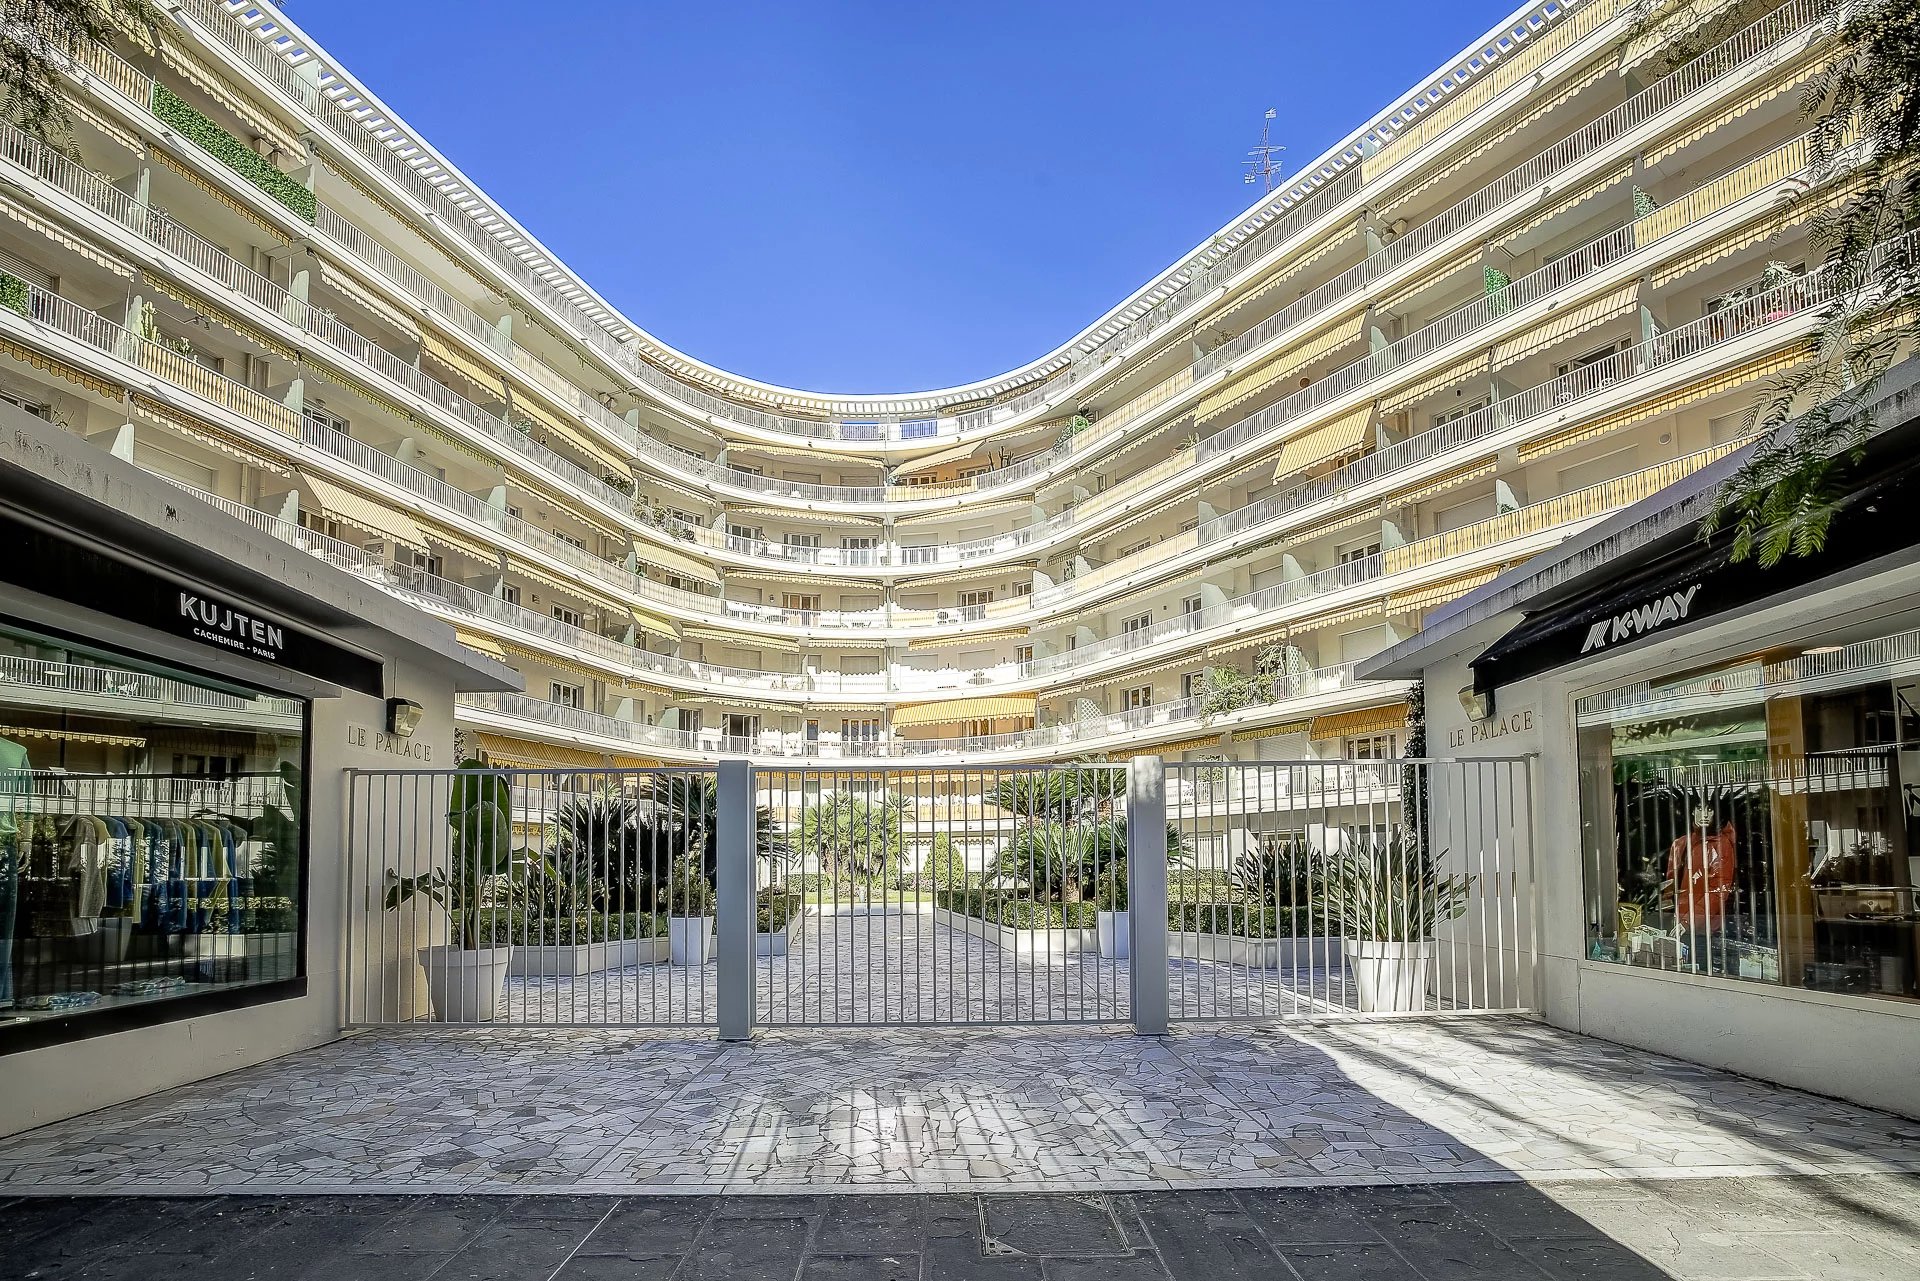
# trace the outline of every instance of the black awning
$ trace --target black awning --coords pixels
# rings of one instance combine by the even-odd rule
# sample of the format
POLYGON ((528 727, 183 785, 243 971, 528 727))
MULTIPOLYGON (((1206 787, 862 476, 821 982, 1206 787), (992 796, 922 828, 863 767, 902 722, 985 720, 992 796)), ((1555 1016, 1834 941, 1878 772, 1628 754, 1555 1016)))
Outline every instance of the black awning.
POLYGON ((1731 560, 1731 539, 1724 531, 1703 542, 1697 523, 1676 532, 1641 554, 1603 565, 1580 577, 1555 601, 1535 610, 1472 662, 1476 689, 1482 692, 1686 630, 1738 610, 1759 606, 1887 558, 1912 558, 1920 543, 1920 457, 1916 457, 1914 425, 1876 437, 1869 456, 1843 473, 1842 483, 1852 487, 1831 527, 1826 545, 1814 555, 1786 559, 1771 568, 1731 560))

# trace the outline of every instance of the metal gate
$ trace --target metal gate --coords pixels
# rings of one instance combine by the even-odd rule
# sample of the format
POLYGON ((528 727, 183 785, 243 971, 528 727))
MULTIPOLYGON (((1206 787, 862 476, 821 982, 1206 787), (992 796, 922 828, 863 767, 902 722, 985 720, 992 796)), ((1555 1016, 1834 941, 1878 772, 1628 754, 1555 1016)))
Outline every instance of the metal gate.
POLYGON ((1178 763, 1143 757, 1125 763, 995 767, 834 764, 633 770, 350 771, 347 1024, 711 1026, 725 1039, 758 1027, 1127 1023, 1153 1033, 1174 1020, 1294 1018, 1532 1009, 1534 956, 1528 767, 1526 760, 1178 763))

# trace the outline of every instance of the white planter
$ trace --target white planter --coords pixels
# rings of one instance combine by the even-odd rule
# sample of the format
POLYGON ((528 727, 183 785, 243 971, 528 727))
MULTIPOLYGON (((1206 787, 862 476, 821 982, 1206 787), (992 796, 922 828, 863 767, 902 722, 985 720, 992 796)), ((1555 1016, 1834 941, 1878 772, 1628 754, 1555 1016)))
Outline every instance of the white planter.
POLYGON ((508 974, 518 977, 551 978, 580 976, 611 969, 625 968, 654 960, 654 938, 576 944, 515 946, 508 974))
POLYGON ((704 965, 712 954, 714 917, 680 917, 669 917, 670 963, 679 966, 704 965))
POLYGON ((763 957, 786 956, 790 941, 798 937, 802 930, 807 916, 812 909, 804 904, 801 909, 789 917, 785 925, 779 930, 763 933, 757 932, 755 938, 756 956, 763 957))
POLYGON ((1111 911, 1101 910, 1096 912, 1096 927, 1098 951, 1101 956, 1116 959, 1124 959, 1130 957, 1130 919, 1127 910, 1111 911))
POLYGON ((1436 941, 1402 942, 1365 941, 1348 939, 1344 941, 1344 949, 1353 976, 1359 1011, 1364 1012, 1411 1012, 1425 1009, 1430 983, 1432 964, 1437 948, 1436 941))
POLYGON ((513 952, 510 945, 469 951, 438 945, 419 949, 418 958, 425 974, 434 1021, 450 1023, 487 1023, 496 1018, 513 952))
POLYGON ((1009 927, 935 906, 932 913, 936 923, 984 941, 1017 955, 1039 957, 1060 957, 1095 951, 1098 945, 1097 930, 1080 927, 1056 927, 1045 929, 1009 927))

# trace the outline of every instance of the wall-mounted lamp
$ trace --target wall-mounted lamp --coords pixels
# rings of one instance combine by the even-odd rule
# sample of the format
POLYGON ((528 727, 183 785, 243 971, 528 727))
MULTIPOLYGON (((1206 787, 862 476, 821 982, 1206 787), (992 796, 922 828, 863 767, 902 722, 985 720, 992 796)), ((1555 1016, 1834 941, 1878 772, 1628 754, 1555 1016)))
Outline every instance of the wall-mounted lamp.
POLYGON ((387 730, 399 738, 409 738, 418 726, 423 716, 423 709, 420 704, 401 698, 387 699, 387 730))
POLYGON ((1476 721, 1491 720, 1494 714, 1494 695, 1492 691, 1478 692, 1471 686, 1461 688, 1458 696, 1462 707, 1469 720, 1476 721))

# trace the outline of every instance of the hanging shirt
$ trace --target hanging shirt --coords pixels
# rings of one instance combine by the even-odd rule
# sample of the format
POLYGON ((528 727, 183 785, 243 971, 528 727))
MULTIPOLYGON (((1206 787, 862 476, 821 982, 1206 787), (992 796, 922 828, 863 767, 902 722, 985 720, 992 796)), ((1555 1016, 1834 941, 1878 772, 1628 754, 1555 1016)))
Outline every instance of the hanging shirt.
POLYGON ((1676 918, 1681 927, 1696 930, 1723 930, 1727 905, 1735 886, 1737 863, 1735 828, 1730 821, 1714 832, 1696 827, 1670 846, 1668 872, 1674 884, 1676 918))

